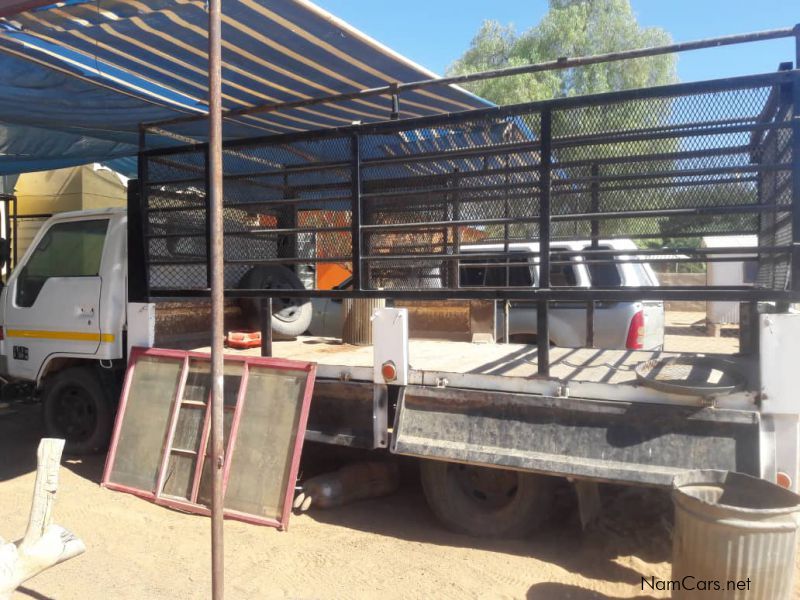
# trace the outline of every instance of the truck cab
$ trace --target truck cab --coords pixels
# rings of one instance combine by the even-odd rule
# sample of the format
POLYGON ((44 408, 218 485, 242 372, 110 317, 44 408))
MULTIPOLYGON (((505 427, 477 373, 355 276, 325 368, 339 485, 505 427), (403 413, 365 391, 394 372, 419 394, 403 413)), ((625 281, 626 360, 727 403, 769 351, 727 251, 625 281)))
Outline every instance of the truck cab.
POLYGON ((113 373, 124 367, 125 346, 127 262, 126 258, 127 220, 125 208, 59 213, 44 224, 10 276, 0 295, 0 326, 3 330, 0 345, 0 373, 9 380, 32 382, 44 401, 46 433, 68 438, 68 449, 76 452, 100 449, 107 442, 113 416, 118 377, 113 373))

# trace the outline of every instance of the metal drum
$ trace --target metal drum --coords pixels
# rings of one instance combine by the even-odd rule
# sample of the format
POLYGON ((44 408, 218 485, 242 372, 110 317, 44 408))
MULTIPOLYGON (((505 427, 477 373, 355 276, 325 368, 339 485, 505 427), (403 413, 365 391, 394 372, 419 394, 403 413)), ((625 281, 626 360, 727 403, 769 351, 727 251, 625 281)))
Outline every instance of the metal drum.
POLYGON ((794 597, 794 579, 800 511, 800 496, 765 480, 727 471, 703 470, 686 472, 674 478, 672 497, 675 505, 675 521, 672 575, 669 583, 674 599, 723 597, 727 600, 789 600, 794 597))

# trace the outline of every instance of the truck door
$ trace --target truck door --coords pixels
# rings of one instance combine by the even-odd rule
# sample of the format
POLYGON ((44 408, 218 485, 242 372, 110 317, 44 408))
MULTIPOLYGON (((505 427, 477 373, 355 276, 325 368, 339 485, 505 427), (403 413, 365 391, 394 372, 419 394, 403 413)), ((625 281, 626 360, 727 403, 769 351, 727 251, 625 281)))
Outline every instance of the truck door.
POLYGON ((5 342, 9 371, 12 376, 35 379, 42 364, 49 355, 94 355, 102 340, 99 313, 102 284, 100 273, 101 262, 109 218, 56 222, 41 235, 32 250, 28 252, 11 279, 6 296, 5 319, 5 342))

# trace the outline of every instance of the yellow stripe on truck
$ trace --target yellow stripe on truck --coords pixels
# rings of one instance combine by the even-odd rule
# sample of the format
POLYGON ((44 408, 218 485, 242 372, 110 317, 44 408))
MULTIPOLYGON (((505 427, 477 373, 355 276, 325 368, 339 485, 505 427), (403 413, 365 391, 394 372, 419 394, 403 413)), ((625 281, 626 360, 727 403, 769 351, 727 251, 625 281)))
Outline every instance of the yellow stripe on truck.
POLYGON ((93 333, 69 331, 19 330, 8 329, 4 334, 8 338, 42 339, 55 340, 80 341, 110 343, 115 340, 115 335, 106 333, 93 333))

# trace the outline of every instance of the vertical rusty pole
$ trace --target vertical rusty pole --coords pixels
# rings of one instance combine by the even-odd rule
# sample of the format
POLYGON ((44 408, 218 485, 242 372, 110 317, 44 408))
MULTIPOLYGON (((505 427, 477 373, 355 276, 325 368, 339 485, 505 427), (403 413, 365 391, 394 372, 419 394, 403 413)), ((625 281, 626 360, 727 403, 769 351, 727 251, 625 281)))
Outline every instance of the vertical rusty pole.
POLYGON ((209 124, 208 167, 210 226, 210 285, 212 313, 211 368, 212 387, 211 394, 211 430, 212 488, 211 513, 212 586, 212 600, 222 600, 224 596, 223 496, 223 382, 224 299, 223 254, 223 210, 222 123, 221 90, 221 0, 208 0, 208 86, 209 124))

